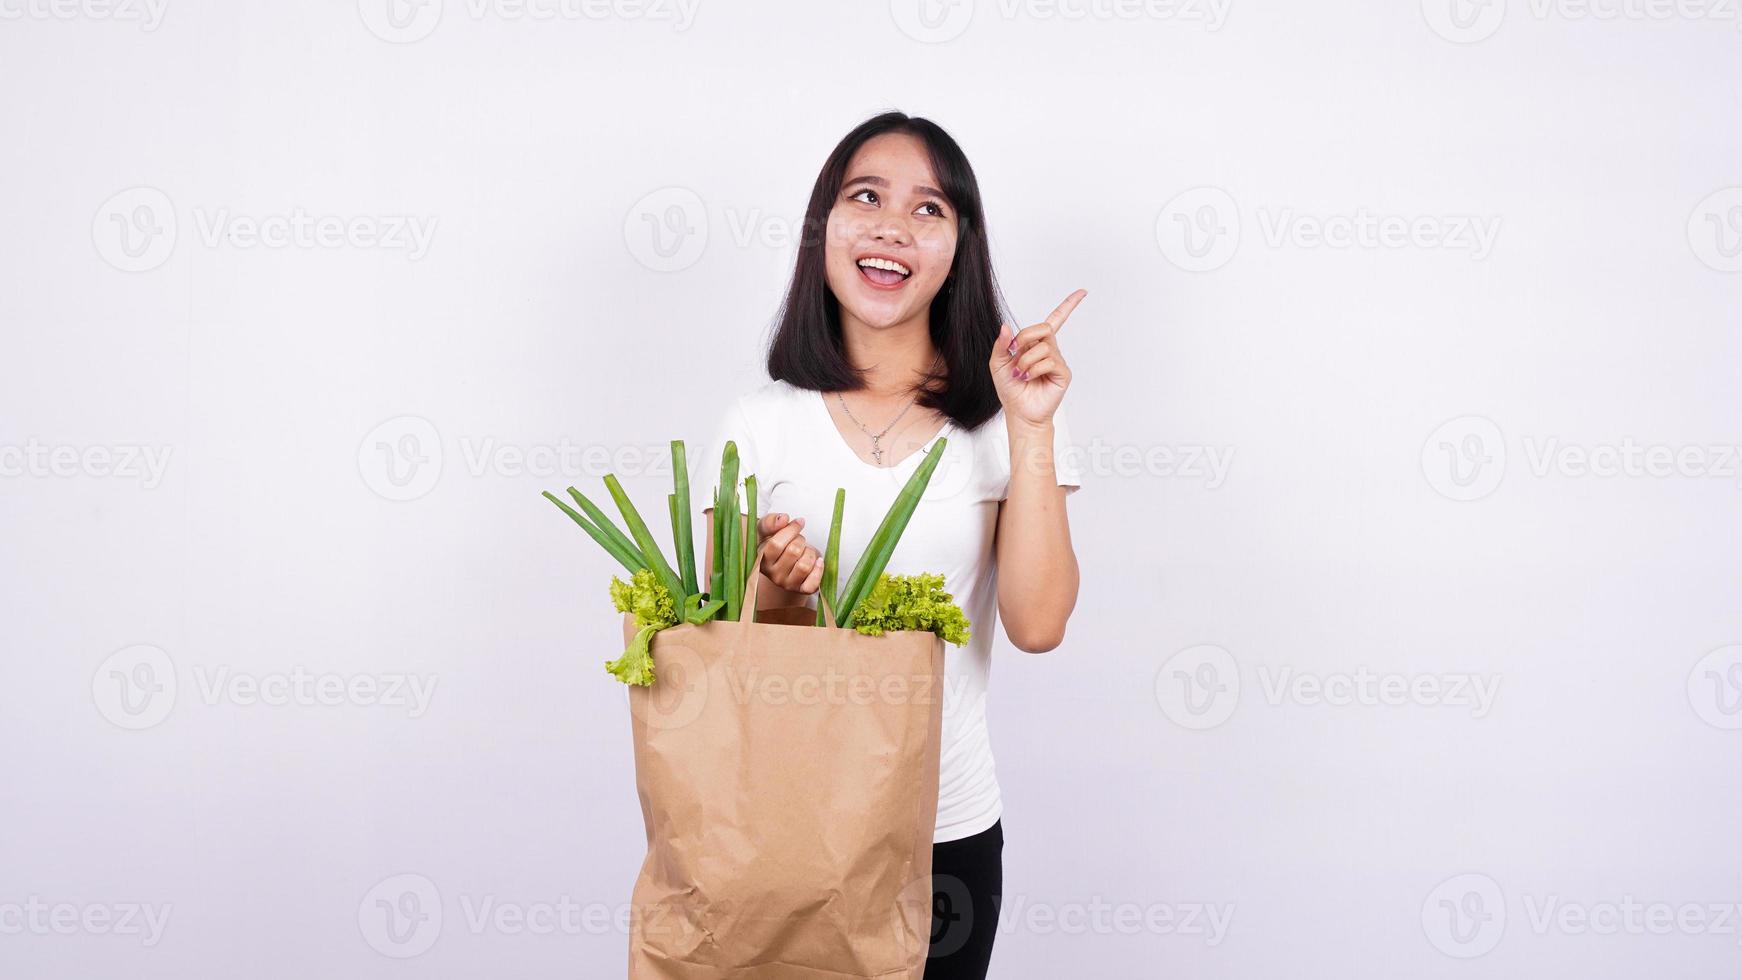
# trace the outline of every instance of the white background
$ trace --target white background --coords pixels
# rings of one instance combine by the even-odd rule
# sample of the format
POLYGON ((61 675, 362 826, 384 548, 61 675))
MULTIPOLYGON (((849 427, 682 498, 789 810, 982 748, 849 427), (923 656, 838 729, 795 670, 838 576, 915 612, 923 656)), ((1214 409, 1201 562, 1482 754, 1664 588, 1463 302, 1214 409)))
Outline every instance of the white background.
POLYGON ((10 977, 620 977, 626 940, 615 924, 642 855, 623 690, 597 667, 621 645, 604 586, 615 566, 538 495, 617 471, 637 500, 658 500, 670 478, 634 454, 711 434, 721 404, 762 381, 760 353, 793 256, 788 241, 825 154, 853 124, 887 106, 935 119, 960 141, 980 175, 999 272, 1018 316, 1032 324, 1076 286, 1091 292, 1060 338, 1076 376, 1067 398, 1086 483, 1070 505, 1083 589, 1063 647, 1031 657, 998 640, 990 712, 1006 802, 1006 910, 995 977, 1733 977, 1742 903, 1742 647, 1737 304, 1742 295, 1742 18, 1732 6, 1383 3, 1082 4, 743 3, 558 9, 454 0, 391 11, 382 3, 0 0, 0 261, 1 383, 0 973, 10 977), (298 676, 353 684, 331 699, 259 696, 298 676), (338 221, 329 238, 257 239, 299 215, 338 221))

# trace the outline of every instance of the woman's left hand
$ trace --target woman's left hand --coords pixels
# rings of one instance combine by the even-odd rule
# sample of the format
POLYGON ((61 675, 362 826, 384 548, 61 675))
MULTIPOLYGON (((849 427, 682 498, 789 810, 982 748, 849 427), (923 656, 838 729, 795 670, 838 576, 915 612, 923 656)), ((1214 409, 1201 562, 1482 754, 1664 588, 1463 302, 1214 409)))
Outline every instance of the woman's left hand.
POLYGON ((1078 289, 1065 299, 1044 321, 1014 333, 1008 322, 1003 323, 993 349, 990 366, 998 396, 1008 419, 1039 425, 1050 422, 1059 405, 1070 382, 1071 373, 1058 348, 1057 336, 1069 315, 1087 294, 1086 290, 1078 289))

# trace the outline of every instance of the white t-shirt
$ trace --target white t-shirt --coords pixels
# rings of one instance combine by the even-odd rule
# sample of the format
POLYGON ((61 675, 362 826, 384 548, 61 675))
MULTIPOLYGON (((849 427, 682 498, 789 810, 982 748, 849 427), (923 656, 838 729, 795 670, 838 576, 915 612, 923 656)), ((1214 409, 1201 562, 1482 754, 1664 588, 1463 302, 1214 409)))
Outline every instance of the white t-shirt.
MULTIPOLYGON (((994 540, 1000 501, 1007 498, 1010 473, 1008 430, 1002 411, 970 433, 947 421, 939 435, 947 439, 945 453, 887 567, 888 574, 943 573, 947 587, 971 621, 971 638, 962 648, 946 643, 939 801, 934 842, 956 840, 987 830, 1000 818, 1002 807, 986 722, 985 701, 997 604, 994 540)), ((710 505, 725 441, 735 441, 740 458, 739 476, 757 476, 759 516, 774 512, 807 519, 802 534, 820 552, 827 543, 836 489, 846 489, 839 557, 842 581, 857 565, 869 539, 926 452, 916 449, 894 466, 877 467, 858 457, 835 425, 823 393, 775 380, 733 401, 691 472, 693 489, 710 505)), ((1054 469, 1068 495, 1080 487, 1080 474, 1062 408, 1054 415, 1054 469)))

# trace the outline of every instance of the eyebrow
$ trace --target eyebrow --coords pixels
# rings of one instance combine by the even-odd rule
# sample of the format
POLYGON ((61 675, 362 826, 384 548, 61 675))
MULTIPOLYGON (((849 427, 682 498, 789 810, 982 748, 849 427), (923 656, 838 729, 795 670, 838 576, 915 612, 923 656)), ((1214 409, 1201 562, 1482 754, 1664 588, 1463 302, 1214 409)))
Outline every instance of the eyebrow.
MULTIPOLYGON (((845 186, 862 183, 884 188, 890 187, 889 181, 879 176, 867 175, 848 180, 845 186)), ((941 198, 946 201, 950 201, 949 196, 940 190, 926 185, 915 185, 914 190, 923 195, 929 195, 941 198)))

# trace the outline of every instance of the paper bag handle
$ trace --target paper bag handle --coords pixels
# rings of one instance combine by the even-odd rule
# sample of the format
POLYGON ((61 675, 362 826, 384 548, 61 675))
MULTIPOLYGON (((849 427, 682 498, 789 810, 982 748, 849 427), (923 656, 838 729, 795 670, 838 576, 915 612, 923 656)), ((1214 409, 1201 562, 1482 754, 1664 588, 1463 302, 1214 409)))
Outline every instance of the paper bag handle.
POLYGON ((753 570, 745 590, 739 622, 750 623, 755 622, 756 603, 761 581, 764 577, 760 570, 764 553, 769 542, 765 541, 758 547, 757 557, 752 566, 753 570))
MULTIPOLYGON (((762 552, 768 547, 769 542, 765 540, 759 548, 751 579, 747 585, 740 614, 739 622, 750 623, 755 621, 756 603, 761 581, 764 577, 760 570, 763 556, 762 552)), ((818 596, 818 605, 823 611, 825 626, 829 628, 836 628, 835 617, 819 591, 818 596)))

